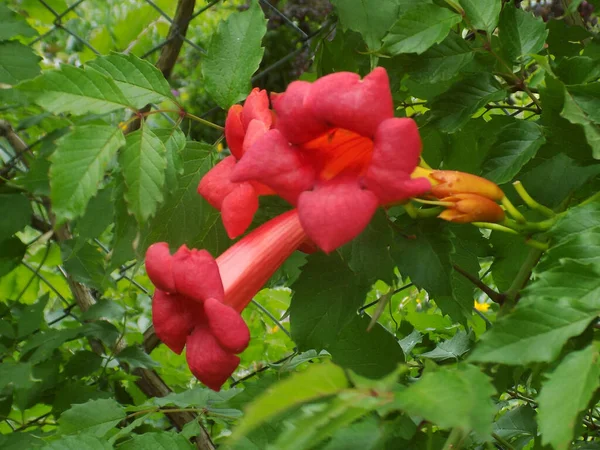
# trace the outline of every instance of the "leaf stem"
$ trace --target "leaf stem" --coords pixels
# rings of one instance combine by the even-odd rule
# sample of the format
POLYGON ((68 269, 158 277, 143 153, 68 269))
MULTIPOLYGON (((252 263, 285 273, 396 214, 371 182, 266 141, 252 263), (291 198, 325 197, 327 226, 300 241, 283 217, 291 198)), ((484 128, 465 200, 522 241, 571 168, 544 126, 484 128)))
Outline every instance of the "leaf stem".
POLYGON ((504 296, 491 288, 484 283, 479 279, 457 265, 453 263, 453 268, 464 277, 472 283, 489 297, 493 302, 500 304, 504 301, 504 296))
POLYGON ((507 441, 496 433, 492 433, 491 436, 506 450, 515 450, 513 446, 507 441))
POLYGON ((527 205, 532 209, 536 210, 545 215, 551 218, 555 216, 555 212, 549 208, 539 203, 532 198, 523 185, 520 181, 514 181, 513 185, 515 189, 518 194, 527 205))
POLYGON ((186 117, 190 117, 189 118, 202 124, 218 130, 223 132, 224 128, 207 120, 201 118, 190 113, 186 112, 185 113, 186 117))

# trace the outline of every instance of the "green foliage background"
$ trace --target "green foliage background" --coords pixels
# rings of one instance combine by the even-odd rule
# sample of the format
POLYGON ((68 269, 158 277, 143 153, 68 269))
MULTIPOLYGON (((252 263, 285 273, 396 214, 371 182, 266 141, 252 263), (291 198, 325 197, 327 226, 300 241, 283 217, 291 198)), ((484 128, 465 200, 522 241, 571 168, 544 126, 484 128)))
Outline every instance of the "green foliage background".
MULTIPOLYGON (((123 1, 8 0, 0 3, 0 447, 4 449, 327 449, 599 449, 600 323, 600 44, 595 1, 410 0, 198 1, 139 0, 123 1), (401 207, 379 212, 361 236, 331 255, 294 253, 243 313, 253 337, 231 382, 218 394, 203 387, 189 373, 184 358, 157 344, 150 328, 152 286, 142 268, 144 250, 156 241, 207 249, 216 256, 230 245, 217 212, 195 193, 199 179, 226 154, 219 127, 229 106, 244 99, 253 85, 280 92, 295 78, 308 80, 342 70, 365 75, 378 65, 388 69, 397 115, 416 119, 424 143, 423 156, 432 167, 474 173, 498 183, 527 220, 518 235, 428 219, 412 220, 401 207), (170 34, 178 9, 191 4, 185 39, 173 66, 160 59, 183 34, 170 34), (519 180, 534 199, 553 210, 545 215, 520 198, 511 183, 519 180), (549 245, 548 249, 527 245, 529 239, 549 245)), ((262 203, 257 225, 288 207, 271 199, 262 203)))

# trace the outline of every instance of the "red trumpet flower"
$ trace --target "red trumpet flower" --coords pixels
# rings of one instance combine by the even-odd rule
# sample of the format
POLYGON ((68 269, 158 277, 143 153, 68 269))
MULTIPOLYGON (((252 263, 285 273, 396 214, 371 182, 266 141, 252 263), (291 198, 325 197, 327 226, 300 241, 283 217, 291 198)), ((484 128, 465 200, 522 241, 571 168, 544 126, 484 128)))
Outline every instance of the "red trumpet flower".
MULTIPOLYGON (((248 138, 251 128, 247 127, 242 147, 243 153, 232 169, 229 181, 236 183, 258 183, 268 187, 297 207, 300 220, 308 236, 324 251, 329 252, 357 236, 366 226, 379 205, 400 201, 426 192, 432 187, 427 178, 411 179, 411 174, 417 165, 421 149, 421 143, 416 124, 412 119, 395 118, 387 74, 384 68, 378 68, 361 80, 357 74, 344 72, 328 75, 312 83, 300 81, 292 82, 285 93, 272 96, 276 121, 248 138)), ((228 143, 239 149, 239 140, 230 140, 228 135, 228 143)), ((239 131, 239 126, 229 122, 225 125, 239 131)), ((202 195, 207 195, 205 189, 199 189, 202 195)))
POLYGON ((237 162, 252 143, 272 127, 273 116, 269 108, 269 102, 266 91, 255 88, 248 96, 243 107, 239 105, 235 105, 229 110, 225 126, 226 139, 232 155, 219 162, 216 166, 203 177, 198 187, 198 192, 214 207, 222 212, 222 220, 229 237, 233 239, 243 233, 251 223, 258 206, 258 195, 273 194, 272 190, 255 181, 233 182, 230 177, 237 162))
POLYGON ((267 222, 231 247, 215 260, 206 250, 190 250, 184 245, 172 256, 166 243, 157 243, 150 246, 146 254, 146 270, 156 289, 152 304, 152 317, 156 334, 171 350, 179 354, 187 345, 186 358, 191 371, 202 382, 212 389, 217 391, 238 366, 240 359, 236 354, 241 353, 247 346, 250 338, 249 331, 240 314, 276 270, 307 238, 300 223, 297 211, 293 210, 267 222))

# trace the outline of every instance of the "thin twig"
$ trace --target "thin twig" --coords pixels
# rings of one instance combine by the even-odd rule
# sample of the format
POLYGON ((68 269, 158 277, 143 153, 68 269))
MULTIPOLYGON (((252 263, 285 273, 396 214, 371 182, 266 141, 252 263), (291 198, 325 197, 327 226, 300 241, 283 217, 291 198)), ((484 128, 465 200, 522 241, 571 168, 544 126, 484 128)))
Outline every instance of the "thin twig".
POLYGON ((483 292, 493 301, 501 305, 504 301, 504 295, 495 291, 484 283, 478 278, 472 275, 457 265, 453 263, 453 268, 459 273, 473 284, 483 292))

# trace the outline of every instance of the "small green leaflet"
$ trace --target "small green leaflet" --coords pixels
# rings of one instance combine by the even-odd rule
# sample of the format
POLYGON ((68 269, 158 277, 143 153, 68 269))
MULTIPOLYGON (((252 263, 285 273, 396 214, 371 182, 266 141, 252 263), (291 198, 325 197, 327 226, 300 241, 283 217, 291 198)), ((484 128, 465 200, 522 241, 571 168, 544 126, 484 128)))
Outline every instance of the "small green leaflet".
MULTIPOLYGON (((17 41, 10 41, 6 42, 0 42, 0 83, 4 83, 14 85, 20 82, 37 76, 40 72, 39 61, 42 59, 28 47, 17 41)), ((0 35, 2 32, 2 27, 0 24, 0 35)))
POLYGON ((29 25, 23 16, 1 4, 0 5, 0 42, 18 36, 32 37, 38 35, 38 32, 29 25))
POLYGON ((512 3, 503 8, 498 26, 500 43, 503 50, 512 61, 516 61, 519 57, 532 53, 537 53, 543 48, 548 32, 545 24, 541 18, 536 18, 531 12, 516 8, 512 3))
POLYGON ((129 102, 136 108, 141 108, 150 103, 157 103, 167 99, 173 99, 169 84, 159 70, 150 63, 132 55, 112 54, 112 55, 100 57, 88 63, 86 66, 95 70, 112 79, 129 102))
POLYGON ((538 398, 539 405, 538 414, 538 421, 543 443, 551 445, 554 450, 567 450, 570 446, 574 433, 579 413, 587 407, 600 383, 600 355, 597 348, 592 345, 584 349, 568 354, 544 383, 538 398))
POLYGON ((587 140, 593 151, 593 157, 600 160, 600 128, 598 124, 600 123, 600 114, 597 109, 600 103, 598 96, 600 93, 600 82, 584 85, 578 85, 565 87, 564 108, 559 114, 574 124, 578 124, 582 126, 587 140))
POLYGON ((108 165, 119 149, 126 142, 122 132, 119 128, 106 125, 86 125, 74 128, 72 132, 58 141, 56 150, 51 157, 50 178, 51 196, 53 209, 59 223, 79 217, 83 214, 90 199, 97 193, 108 165))
POLYGON ((502 128, 484 164, 482 176, 498 184, 503 184, 511 181, 520 171, 525 164, 534 157, 538 150, 545 141, 542 128, 537 123, 523 120, 515 120, 514 122, 502 128))
POLYGON ((461 22, 462 17, 448 9, 431 4, 424 4, 410 9, 400 16, 383 40, 383 50, 390 55, 395 55, 403 53, 415 53, 420 54, 424 52, 433 45, 442 42, 446 37, 450 31, 451 27, 461 22))
POLYGON ((179 450, 192 450, 198 448, 193 445, 182 435, 172 432, 147 432, 143 434, 132 434, 132 439, 129 440, 118 446, 119 449, 124 450, 148 450, 152 449, 179 450))
POLYGON ((32 210, 30 202, 26 196, 19 193, 7 194, 9 193, 0 193, 0 211, 10 211, 10 214, 0 214, 0 241, 10 238, 15 233, 22 230, 31 220, 32 210))
POLYGON ((135 107, 124 95, 113 80, 94 70, 86 70, 64 64, 60 70, 47 71, 38 77, 19 85, 19 89, 30 96, 35 103, 56 114, 65 112, 80 115, 88 113, 97 114, 104 114, 119 109, 135 107))
POLYGON ((235 103, 244 99, 251 89, 251 77, 258 68, 264 52, 261 42, 266 30, 266 20, 263 13, 256 0, 253 0, 249 9, 243 12, 235 12, 219 25, 217 32, 213 34, 208 50, 208 55, 203 59, 202 68, 206 89, 213 98, 225 110, 235 103))
POLYGON ((459 0, 461 7, 465 10, 466 17, 473 28, 477 30, 483 30, 490 34, 492 34, 498 23, 500 13, 502 6, 502 0, 459 0))
POLYGON ((129 212, 135 216, 138 224, 142 225, 155 214, 158 206, 163 200, 163 194, 162 190, 165 180, 165 170, 167 165, 165 145, 147 125, 127 135, 126 144, 118 156, 127 189, 124 196, 127 203, 129 212))
POLYGON ((72 434, 82 432, 93 435, 99 438, 103 436, 126 416, 125 409, 113 399, 100 399, 90 401, 86 403, 75 405, 60 416, 59 423, 59 430, 61 434, 72 434))

